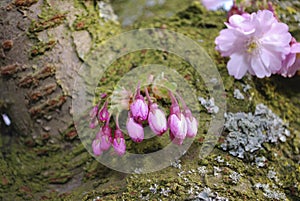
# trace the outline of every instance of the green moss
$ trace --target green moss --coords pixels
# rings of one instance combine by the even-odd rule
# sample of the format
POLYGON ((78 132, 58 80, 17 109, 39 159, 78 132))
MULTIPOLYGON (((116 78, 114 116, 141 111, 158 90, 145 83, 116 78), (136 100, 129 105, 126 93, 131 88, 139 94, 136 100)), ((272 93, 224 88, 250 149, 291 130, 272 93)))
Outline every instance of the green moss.
POLYGON ((30 34, 31 33, 38 32, 51 28, 55 27, 61 24, 62 24, 65 19, 65 14, 56 14, 49 16, 45 17, 43 16, 41 20, 36 21, 32 21, 31 25, 29 29, 30 34))
POLYGON ((46 51, 50 50, 56 45, 56 41, 54 40, 50 40, 46 42, 39 42, 36 46, 32 47, 31 54, 32 57, 34 57, 38 55, 43 55, 46 51))

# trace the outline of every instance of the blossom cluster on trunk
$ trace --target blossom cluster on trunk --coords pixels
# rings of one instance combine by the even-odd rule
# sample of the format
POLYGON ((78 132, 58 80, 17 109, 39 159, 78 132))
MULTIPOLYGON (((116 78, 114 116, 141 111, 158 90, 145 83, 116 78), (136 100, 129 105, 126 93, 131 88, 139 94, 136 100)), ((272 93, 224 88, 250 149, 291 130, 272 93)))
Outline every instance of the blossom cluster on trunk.
MULTIPOLYGON (((148 125, 153 133, 157 136, 161 136, 169 130, 170 139, 174 144, 181 145, 186 137, 192 138, 196 136, 198 129, 198 122, 182 98, 178 94, 182 107, 179 106, 178 102, 173 93, 169 89, 169 96, 171 100, 170 113, 168 117, 166 115, 164 111, 159 107, 158 103, 155 103, 150 96, 147 87, 145 87, 144 91, 146 98, 141 94, 140 82, 137 87, 135 96, 129 100, 127 98, 128 106, 128 117, 126 123, 126 128, 128 135, 134 143, 141 143, 144 139, 144 126, 148 125)), ((90 128, 94 129, 99 125, 103 124, 96 135, 92 143, 92 149, 95 156, 98 156, 112 147, 114 148, 115 153, 121 156, 126 153, 126 144, 124 136, 120 128, 118 114, 116 114, 116 128, 112 136, 112 129, 110 125, 111 114, 108 109, 108 100, 106 100, 100 110, 98 104, 92 108, 90 112, 90 128)), ((120 100, 120 104, 124 105, 124 101, 120 100)))

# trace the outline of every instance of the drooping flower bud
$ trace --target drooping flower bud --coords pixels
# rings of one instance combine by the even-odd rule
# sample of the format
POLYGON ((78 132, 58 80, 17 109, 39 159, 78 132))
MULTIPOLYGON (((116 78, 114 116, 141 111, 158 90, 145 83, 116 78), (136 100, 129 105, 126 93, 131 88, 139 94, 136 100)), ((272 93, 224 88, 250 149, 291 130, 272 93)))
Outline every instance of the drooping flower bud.
POLYGON ((167 122, 166 117, 164 113, 161 109, 159 109, 157 104, 155 103, 150 105, 150 110, 148 118, 148 122, 151 129, 154 133, 160 136, 164 133, 165 133, 168 128, 167 126, 167 122))
POLYGON ((176 99, 170 91, 169 92, 172 103, 170 110, 170 115, 168 119, 168 126, 170 129, 170 137, 173 143, 180 145, 182 144, 184 139, 185 139, 187 132, 187 123, 185 118, 183 114, 181 113, 180 108, 176 99))
POLYGON ((183 113, 186 119, 187 125, 187 137, 188 137, 192 138, 196 136, 198 129, 198 123, 195 117, 193 116, 191 111, 187 106, 184 100, 179 96, 181 101, 184 108, 184 109, 183 113))
POLYGON ((135 99, 131 105, 130 104, 130 109, 132 116, 135 121, 140 123, 145 120, 147 119, 148 115, 148 110, 149 112, 148 106, 145 101, 143 96, 140 93, 140 84, 138 84, 137 91, 137 95, 136 93, 135 99))
POLYGON ((108 101, 105 101, 105 102, 103 106, 100 110, 98 114, 98 116, 99 120, 103 122, 108 120, 109 116, 108 107, 107 109, 108 101))
POLYGON ((144 132, 143 128, 141 124, 136 122, 135 121, 131 115, 130 114, 129 112, 128 119, 126 125, 127 130, 129 135, 133 141, 138 143, 142 141, 144 138, 144 132))
POLYGON ((98 106, 96 106, 98 105, 94 106, 91 110, 89 114, 90 118, 90 122, 89 127, 93 129, 97 126, 99 122, 98 121, 97 116, 98 110, 98 106))
POLYGON ((106 124, 102 127, 97 135, 99 134, 100 135, 99 137, 101 138, 101 142, 100 146, 103 151, 105 151, 109 149, 111 145, 112 139, 112 138, 111 134, 112 130, 109 126, 109 122, 110 116, 106 122, 106 124))
POLYGON ((98 156, 102 154, 103 152, 100 146, 101 141, 100 139, 96 137, 93 141, 92 143, 92 147, 94 155, 98 156))
POLYGON ((124 155, 126 150, 126 146, 125 142, 124 137, 121 130, 117 127, 117 128, 114 133, 114 138, 112 146, 113 146, 116 153, 120 156, 124 155))
POLYGON ((145 90, 149 105, 149 107, 148 122, 151 129, 155 134, 160 136, 164 133, 165 133, 168 127, 167 126, 167 122, 166 117, 163 111, 159 109, 157 104, 152 102, 149 95, 147 88, 145 86, 145 90))
POLYGON ((187 132, 187 137, 193 138, 194 137, 197 135, 198 127, 198 123, 196 119, 194 118, 196 117, 192 117, 190 118, 186 117, 187 127, 188 127, 187 132))

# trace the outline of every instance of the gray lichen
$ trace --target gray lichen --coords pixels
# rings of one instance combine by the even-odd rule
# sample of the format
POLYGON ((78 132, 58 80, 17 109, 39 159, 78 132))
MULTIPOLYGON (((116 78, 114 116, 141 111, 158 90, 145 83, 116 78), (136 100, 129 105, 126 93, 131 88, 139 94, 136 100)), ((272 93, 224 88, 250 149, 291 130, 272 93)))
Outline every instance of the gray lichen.
POLYGON ((269 184, 256 183, 254 187, 257 189, 262 189, 264 193, 263 193, 265 197, 270 199, 277 200, 286 200, 286 197, 284 193, 279 191, 277 186, 273 185, 274 186, 270 187, 269 184))
POLYGON ((238 99, 239 100, 243 100, 244 98, 244 96, 239 89, 234 89, 234 98, 238 99))
POLYGON ((237 113, 229 113, 225 114, 225 129, 228 133, 225 140, 221 145, 222 149, 229 152, 231 155, 236 156, 240 158, 245 158, 245 152, 252 156, 256 155, 254 153, 262 148, 263 143, 269 142, 270 143, 277 143, 278 141, 285 142, 287 136, 291 136, 286 124, 285 124, 281 118, 280 118, 264 105, 262 104, 257 104, 254 114, 241 112, 237 113))
POLYGON ((200 192, 196 197, 195 201, 228 201, 228 199, 223 197, 218 196, 218 195, 216 192, 212 192, 210 188, 207 187, 203 189, 204 190, 200 192))
POLYGON ((208 113, 213 114, 214 114, 218 113, 219 109, 219 107, 215 105, 214 98, 206 99, 202 97, 198 97, 199 102, 200 100, 201 105, 205 107, 208 113))
POLYGON ((233 183, 236 184, 240 181, 241 176, 242 175, 236 172, 234 170, 229 176, 232 180, 233 183))

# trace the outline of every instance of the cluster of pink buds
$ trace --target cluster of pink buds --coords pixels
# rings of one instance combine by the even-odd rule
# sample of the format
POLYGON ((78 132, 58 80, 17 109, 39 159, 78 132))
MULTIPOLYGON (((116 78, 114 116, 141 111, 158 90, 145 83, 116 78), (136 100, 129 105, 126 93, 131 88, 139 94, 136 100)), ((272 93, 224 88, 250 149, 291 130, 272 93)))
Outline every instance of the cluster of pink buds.
POLYGON ((106 100, 103 106, 99 111, 98 109, 98 105, 94 106, 91 111, 90 114, 90 128, 94 129, 99 124, 103 121, 104 125, 100 127, 100 128, 95 138, 92 143, 92 147, 94 155, 98 156, 102 154, 104 152, 102 151, 106 151, 112 146, 114 149, 116 154, 120 155, 120 156, 124 155, 126 150, 126 146, 123 134, 119 126, 118 120, 118 116, 116 119, 116 128, 114 132, 114 137, 112 137, 112 129, 109 124, 111 116, 111 115, 108 110, 108 103, 106 100))
POLYGON ((181 112, 180 108, 176 99, 173 94, 169 92, 171 98, 172 104, 170 110, 170 115, 168 119, 168 125, 170 129, 170 137, 172 141, 176 144, 181 145, 186 136, 192 138, 193 136, 194 138, 197 133, 198 125, 196 118, 192 116, 192 114, 190 110, 186 105, 182 98, 180 97, 183 107, 183 111, 181 112))
MULTIPOLYGON (((138 84, 134 98, 130 101, 129 105, 128 118, 126 124, 126 128, 129 136, 134 142, 139 143, 144 140, 144 125, 149 125, 151 131, 158 136, 162 136, 169 129, 170 138, 174 144, 181 145, 186 137, 192 138, 196 136, 198 128, 198 122, 182 98, 178 96, 182 106, 181 109, 177 100, 171 91, 168 92, 172 103, 170 109, 170 114, 168 119, 162 109, 159 108, 158 104, 153 102, 149 94, 147 87, 145 87, 145 91, 146 99, 141 93, 140 84, 138 84)), ((104 123, 97 134, 92 144, 93 151, 96 156, 100 155, 112 146, 118 155, 124 155, 126 148, 125 139, 119 126, 118 117, 118 113, 116 120, 116 128, 113 137, 112 134, 112 130, 109 125, 111 115, 108 110, 108 103, 107 100, 99 111, 97 105, 90 111, 90 128, 94 128, 99 124, 104 123)))
POLYGON ((172 142, 176 144, 181 145, 186 137, 193 137, 197 134, 198 124, 196 118, 192 114, 190 110, 186 105, 182 98, 180 97, 181 102, 183 106, 183 111, 180 110, 180 107, 176 99, 170 90, 169 93, 172 103, 170 110, 170 114, 167 121, 166 116, 163 111, 159 108, 157 103, 152 102, 148 92, 148 90, 145 86, 145 92, 148 102, 147 104, 140 92, 140 87, 138 84, 136 95, 128 113, 127 127, 128 133, 132 140, 137 143, 141 142, 144 138, 144 131, 142 126, 144 122, 148 123, 151 130, 158 136, 162 136, 169 128, 170 138, 172 142))

